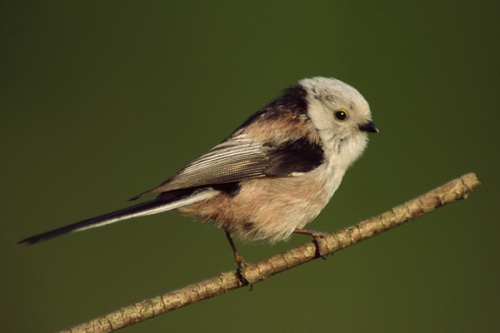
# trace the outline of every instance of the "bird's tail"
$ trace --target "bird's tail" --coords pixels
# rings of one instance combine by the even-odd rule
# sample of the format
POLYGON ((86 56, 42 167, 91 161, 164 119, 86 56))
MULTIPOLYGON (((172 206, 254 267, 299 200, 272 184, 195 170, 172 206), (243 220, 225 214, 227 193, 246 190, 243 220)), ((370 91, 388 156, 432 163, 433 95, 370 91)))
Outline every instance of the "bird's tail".
POLYGON ((19 241, 18 244, 33 244, 41 241, 50 239, 67 233, 76 232, 118 222, 124 220, 142 216, 151 215, 168 211, 199 201, 209 198, 213 194, 208 191, 199 193, 174 201, 169 201, 153 200, 142 203, 120 210, 89 219, 84 220, 56 229, 40 234, 19 241))

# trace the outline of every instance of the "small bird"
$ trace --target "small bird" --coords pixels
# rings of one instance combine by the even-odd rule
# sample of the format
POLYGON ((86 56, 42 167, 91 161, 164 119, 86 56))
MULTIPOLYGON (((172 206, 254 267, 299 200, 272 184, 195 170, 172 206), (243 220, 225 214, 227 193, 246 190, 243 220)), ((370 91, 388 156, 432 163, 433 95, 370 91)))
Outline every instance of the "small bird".
POLYGON ((318 239, 323 235, 320 231, 301 229, 321 212, 339 186, 348 167, 361 155, 367 144, 367 132, 377 133, 378 129, 372 121, 368 103, 356 89, 336 79, 319 77, 304 79, 283 91, 281 95, 251 116, 227 138, 208 152, 194 160, 157 187, 142 193, 129 200, 135 200, 147 195, 158 194, 155 199, 120 210, 69 225, 21 240, 18 244, 32 244, 68 233, 94 228, 132 218, 170 211, 212 223, 224 230, 232 248, 237 263, 240 280, 245 283, 244 273, 245 261, 236 249, 232 237, 237 237, 244 240, 273 243, 287 239, 294 233, 312 235, 319 250, 318 239))

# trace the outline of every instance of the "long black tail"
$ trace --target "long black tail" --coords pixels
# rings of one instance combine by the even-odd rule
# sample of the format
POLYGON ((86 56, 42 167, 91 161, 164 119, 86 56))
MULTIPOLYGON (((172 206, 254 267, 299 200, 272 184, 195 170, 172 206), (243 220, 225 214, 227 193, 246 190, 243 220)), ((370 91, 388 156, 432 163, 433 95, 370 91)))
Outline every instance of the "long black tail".
POLYGON ((150 215, 175 209, 178 205, 167 202, 153 200, 139 204, 120 210, 96 217, 88 219, 56 229, 40 234, 19 241, 18 244, 33 244, 41 241, 50 239, 67 233, 80 231, 113 223, 123 220, 141 216, 150 215))

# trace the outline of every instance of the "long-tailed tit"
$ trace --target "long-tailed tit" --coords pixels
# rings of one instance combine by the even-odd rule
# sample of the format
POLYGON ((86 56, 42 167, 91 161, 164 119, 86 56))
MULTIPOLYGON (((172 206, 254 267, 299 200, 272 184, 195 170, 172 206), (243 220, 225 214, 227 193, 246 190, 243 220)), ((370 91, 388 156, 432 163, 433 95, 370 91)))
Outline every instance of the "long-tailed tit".
POLYGON ((233 236, 247 240, 273 243, 289 238, 293 232, 312 235, 317 242, 318 232, 302 228, 319 214, 337 189, 348 167, 361 155, 367 144, 367 132, 379 132, 372 120, 368 103, 356 89, 336 79, 317 77, 302 80, 298 84, 288 88, 277 98, 254 114, 221 143, 183 168, 157 187, 135 196, 131 200, 152 194, 158 195, 155 199, 104 215, 92 218, 24 239, 18 243, 31 244, 64 234, 102 226, 131 218, 170 211, 212 223, 224 230, 231 245, 240 271, 245 263, 237 251, 232 240, 233 236))

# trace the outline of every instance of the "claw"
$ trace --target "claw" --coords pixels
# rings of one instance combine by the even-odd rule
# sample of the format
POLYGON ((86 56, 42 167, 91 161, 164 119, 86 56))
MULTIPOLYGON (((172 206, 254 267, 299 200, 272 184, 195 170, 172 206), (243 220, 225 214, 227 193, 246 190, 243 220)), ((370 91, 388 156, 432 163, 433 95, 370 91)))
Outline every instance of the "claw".
POLYGON ((302 229, 297 229, 293 232, 299 234, 309 235, 313 237, 313 240, 316 246, 316 256, 321 258, 327 261, 328 253, 325 254, 322 249, 326 247, 325 241, 325 237, 329 235, 328 233, 316 230, 302 229))
POLYGON ((250 282, 246 279, 245 270, 248 265, 249 265, 238 252, 234 252, 236 262, 238 267, 236 273, 238 279, 243 286, 249 285, 251 286, 250 282))

